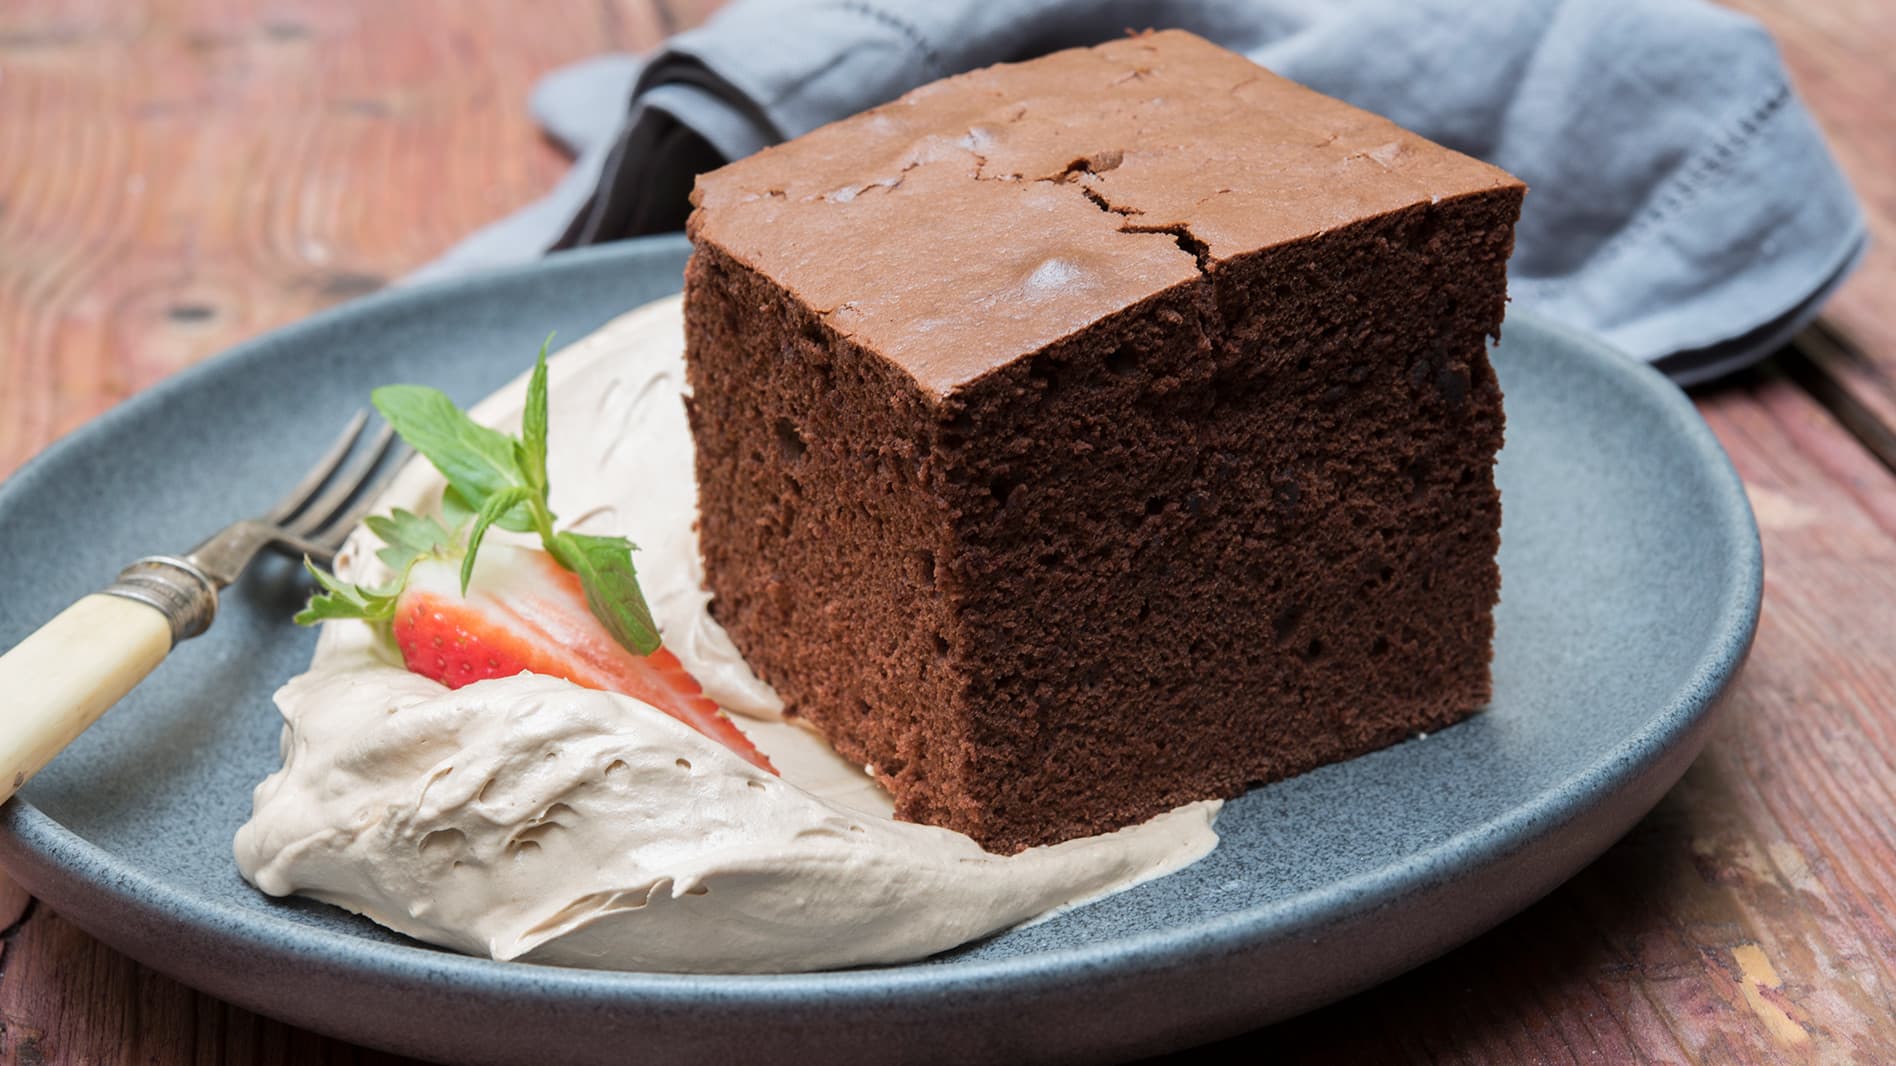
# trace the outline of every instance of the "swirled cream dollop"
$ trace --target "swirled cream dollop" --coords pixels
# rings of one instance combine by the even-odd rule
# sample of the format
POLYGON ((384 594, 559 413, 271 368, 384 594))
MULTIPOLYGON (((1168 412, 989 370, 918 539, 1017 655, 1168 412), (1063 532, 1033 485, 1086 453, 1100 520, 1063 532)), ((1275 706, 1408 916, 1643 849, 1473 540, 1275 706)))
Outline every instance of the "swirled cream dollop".
MULTIPOLYGON (((326 623, 311 668, 278 691, 284 765, 255 789, 253 818, 235 836, 236 861, 243 875, 266 893, 320 898, 420 940, 491 957, 611 968, 695 972, 780 972, 912 960, 1179 869, 1215 847, 1215 802, 1194 804, 1117 832, 999 857, 954 831, 892 820, 889 800, 868 776, 780 714, 780 700, 749 668, 708 612, 695 536, 696 490, 683 395, 682 326, 674 297, 625 315, 551 360, 549 460, 554 509, 585 531, 623 533, 641 547, 634 559, 666 643, 783 772, 775 777, 640 701, 529 673, 452 690, 407 671, 362 623, 326 623)), ((388 488, 381 505, 427 509, 443 487, 432 467, 415 462, 388 488)), ((360 530, 338 558, 337 570, 356 581, 381 578, 370 536, 360 530)), ((523 387, 519 380, 473 409, 482 422, 517 426, 523 387)))

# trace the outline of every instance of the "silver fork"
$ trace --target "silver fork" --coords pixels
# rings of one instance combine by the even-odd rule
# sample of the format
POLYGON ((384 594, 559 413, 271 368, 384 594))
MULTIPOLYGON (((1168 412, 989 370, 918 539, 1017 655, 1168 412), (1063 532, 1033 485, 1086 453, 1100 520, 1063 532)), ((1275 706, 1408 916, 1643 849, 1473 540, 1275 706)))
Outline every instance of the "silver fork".
POLYGON ((177 643, 203 633, 215 618, 219 591, 233 583, 261 550, 270 549, 330 566, 342 542, 373 504, 382 482, 374 478, 390 451, 393 433, 385 428, 359 449, 368 416, 358 412, 314 467, 270 510, 222 529, 185 554, 145 556, 125 568, 111 585, 78 601, 0 657, 0 775, 1 803, 154 669, 177 643))

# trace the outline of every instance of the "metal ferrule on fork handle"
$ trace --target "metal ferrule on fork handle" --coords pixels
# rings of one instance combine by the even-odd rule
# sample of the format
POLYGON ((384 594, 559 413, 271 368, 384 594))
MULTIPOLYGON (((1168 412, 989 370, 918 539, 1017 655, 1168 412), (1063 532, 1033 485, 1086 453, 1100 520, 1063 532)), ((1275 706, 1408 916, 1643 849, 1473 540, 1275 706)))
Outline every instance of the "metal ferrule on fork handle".
POLYGON ((170 626, 173 646, 206 631, 215 617, 218 605, 218 583, 188 559, 165 554, 141 558, 125 568, 111 585, 102 590, 106 594, 147 604, 164 615, 170 626))

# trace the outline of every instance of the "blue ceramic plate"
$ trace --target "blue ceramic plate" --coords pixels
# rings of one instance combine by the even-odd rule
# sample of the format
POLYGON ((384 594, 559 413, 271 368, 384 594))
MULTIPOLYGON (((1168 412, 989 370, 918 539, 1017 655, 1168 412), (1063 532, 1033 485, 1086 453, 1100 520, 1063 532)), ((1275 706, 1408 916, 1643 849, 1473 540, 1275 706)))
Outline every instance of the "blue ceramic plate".
MULTIPOLYGON (((1673 784, 1702 745, 1714 701, 1744 658, 1757 618, 1762 568, 1755 526, 1728 460, 1683 396, 1653 371, 1517 309, 1495 354, 1508 415, 1494 706, 1445 732, 1248 793, 1223 809, 1218 850, 1187 870, 1050 921, 913 965, 808 975, 707 977, 564 970, 465 957, 416 945, 322 904, 270 901, 241 881, 231 858, 231 835, 249 814, 251 788, 279 763, 272 689, 307 663, 314 635, 287 622, 306 589, 291 566, 269 559, 230 592, 213 632, 188 644, 3 810, 0 863, 61 914, 142 962, 241 1006, 363 1043, 455 1062, 621 1062, 633 1057, 829 1061, 1093 1059, 1145 1054, 1220 1037, 1311 1008, 1395 975, 1478 934, 1542 896, 1622 835, 1673 784)), ((626 309, 678 289, 687 245, 671 237, 588 250, 469 280, 375 296, 257 340, 147 391, 57 444, 0 488, 0 648, 10 645, 138 554, 184 548, 234 516, 259 511, 300 471, 373 385, 399 380, 437 383, 470 402, 515 376, 550 328, 576 339, 626 309)))

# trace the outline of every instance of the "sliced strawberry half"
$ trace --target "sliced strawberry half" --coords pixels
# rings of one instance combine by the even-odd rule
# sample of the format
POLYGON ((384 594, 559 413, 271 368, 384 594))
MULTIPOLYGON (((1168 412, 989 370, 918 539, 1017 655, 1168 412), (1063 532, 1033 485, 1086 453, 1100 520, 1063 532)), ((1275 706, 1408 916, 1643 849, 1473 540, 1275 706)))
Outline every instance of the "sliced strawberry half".
POLYGON ((455 689, 484 679, 514 676, 524 671, 561 678, 585 687, 621 693, 653 706, 728 747, 754 765, 775 772, 771 764, 717 706, 672 653, 663 647, 643 657, 618 644, 589 610, 579 578, 541 550, 490 543, 480 549, 465 596, 460 591, 458 562, 429 558, 416 563, 396 603, 390 630, 409 670, 455 689))

